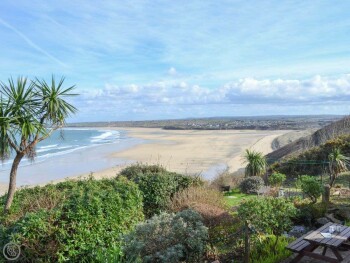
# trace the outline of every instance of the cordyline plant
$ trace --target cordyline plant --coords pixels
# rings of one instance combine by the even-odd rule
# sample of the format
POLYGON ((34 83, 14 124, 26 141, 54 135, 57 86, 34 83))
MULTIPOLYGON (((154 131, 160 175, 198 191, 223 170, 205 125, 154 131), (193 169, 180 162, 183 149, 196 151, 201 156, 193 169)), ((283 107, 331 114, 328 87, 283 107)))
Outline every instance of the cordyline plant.
POLYGON ((329 159, 330 182, 330 186, 333 187, 335 180, 339 175, 340 173, 348 171, 348 167, 350 166, 350 158, 342 154, 340 149, 338 148, 334 148, 328 157, 329 159))
POLYGON ((16 187, 16 176, 19 165, 23 157, 34 160, 36 153, 35 145, 47 138, 56 130, 62 128, 65 124, 66 118, 77 111, 75 107, 67 102, 64 98, 76 95, 71 93, 75 86, 63 88, 64 77, 57 84, 53 76, 49 84, 44 80, 35 79, 34 81, 29 81, 23 77, 18 77, 16 82, 12 78, 6 83, 0 83, 0 143, 0 157, 2 161, 10 158, 14 152, 14 158, 10 174, 10 178, 6 201, 4 209, 5 213, 9 211, 11 205, 13 200, 16 187))
POLYGON ((245 175, 246 177, 253 176, 261 176, 265 174, 266 173, 267 163, 266 159, 263 153, 252 150, 246 149, 244 156, 244 163, 246 164, 245 171, 245 175))

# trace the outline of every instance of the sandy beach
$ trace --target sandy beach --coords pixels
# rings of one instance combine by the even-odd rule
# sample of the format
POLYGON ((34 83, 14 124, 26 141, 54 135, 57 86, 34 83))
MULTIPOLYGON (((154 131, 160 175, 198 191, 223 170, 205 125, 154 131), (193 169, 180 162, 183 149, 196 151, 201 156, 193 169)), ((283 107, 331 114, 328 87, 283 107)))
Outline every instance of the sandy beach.
MULTIPOLYGON (((226 130, 220 131, 214 130, 210 131, 190 130, 167 130, 151 128, 118 128, 118 130, 123 130, 127 131, 129 136, 146 140, 146 143, 118 152, 113 153, 111 157, 151 164, 160 164, 172 171, 187 174, 200 174, 206 179, 212 179, 218 174, 227 169, 232 173, 244 167, 242 160, 242 156, 245 150, 249 148, 266 154, 272 151, 272 142, 277 136, 291 132, 286 130, 272 131, 250 130, 226 130)), ((121 165, 108 169, 98 171, 93 174, 95 178, 106 178, 115 176, 126 165, 121 165)), ((83 177, 89 176, 84 173, 83 177)))
MULTIPOLYGON (((167 130, 151 128, 116 128, 106 127, 105 129, 125 130, 129 137, 141 139, 146 143, 139 144, 123 150, 117 150, 111 154, 108 158, 121 160, 125 160, 125 162, 107 169, 92 171, 95 178, 100 178, 113 177, 122 169, 126 166, 128 161, 163 165, 169 170, 187 174, 200 174, 206 179, 212 179, 227 168, 231 173, 245 166, 242 162, 242 155, 245 149, 250 148, 262 152, 266 154, 272 151, 271 143, 277 137, 288 132, 287 130, 277 131, 243 130, 225 130, 221 131, 213 130, 208 131, 194 130, 167 130)), ((4 193, 7 189, 7 184, 0 184, 0 193, 4 193)), ((91 173, 86 173, 69 178, 77 178, 86 177, 91 173)), ((66 179, 60 179, 53 182, 62 181, 66 179)))

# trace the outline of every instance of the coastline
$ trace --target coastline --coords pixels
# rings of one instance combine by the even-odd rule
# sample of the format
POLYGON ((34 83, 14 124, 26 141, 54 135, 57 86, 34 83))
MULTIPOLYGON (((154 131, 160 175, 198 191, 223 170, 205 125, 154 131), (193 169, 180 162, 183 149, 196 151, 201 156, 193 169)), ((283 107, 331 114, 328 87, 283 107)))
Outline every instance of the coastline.
MULTIPOLYGON (((98 152, 97 148, 93 148, 89 151, 95 151, 97 155, 101 154, 104 159, 110 161, 106 165, 111 167, 102 169, 98 167, 94 170, 83 173, 78 173, 68 177, 69 179, 86 178, 92 174, 95 179, 115 177, 124 167, 133 162, 140 162, 152 164, 160 164, 172 171, 188 174, 200 174, 206 179, 211 180, 219 173, 227 169, 232 172, 244 167, 242 163, 242 154, 245 149, 250 148, 262 152, 266 154, 272 151, 272 141, 277 137, 290 131, 286 130, 269 131, 253 130, 165 130, 157 128, 127 128, 105 127, 97 127, 101 130, 117 130, 127 132, 127 136, 139 142, 129 147, 118 147, 118 145, 110 145, 108 152, 98 152)), ((34 183, 29 186, 42 185, 64 181, 67 177, 63 178, 54 178, 45 182, 34 183)), ((3 194, 7 189, 7 184, 0 183, 0 194, 3 194)))
MULTIPOLYGON (((124 159, 134 162, 139 162, 151 164, 159 164, 172 171, 187 174, 202 174, 209 170, 213 172, 204 178, 210 180, 228 167, 229 172, 234 172, 244 167, 242 160, 242 155, 245 149, 252 149, 266 154, 272 151, 272 141, 277 137, 291 131, 287 130, 268 131, 254 130, 181 130, 165 130, 157 128, 125 128, 105 127, 101 129, 120 130, 126 131, 130 137, 141 139, 145 142, 121 151, 116 152, 111 155, 112 158, 124 159)), ((93 172, 93 177, 99 179, 113 177, 127 165, 120 165, 120 166, 93 172)), ((81 177, 86 177, 89 175, 84 173, 81 177)))

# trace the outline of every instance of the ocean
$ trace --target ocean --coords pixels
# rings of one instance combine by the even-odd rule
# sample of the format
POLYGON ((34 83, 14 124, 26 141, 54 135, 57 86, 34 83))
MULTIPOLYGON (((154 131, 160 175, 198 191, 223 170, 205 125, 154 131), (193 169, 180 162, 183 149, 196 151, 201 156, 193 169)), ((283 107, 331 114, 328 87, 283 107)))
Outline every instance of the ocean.
MULTIPOLYGON (((118 165, 127 163, 128 161, 109 157, 113 153, 131 147, 141 142, 141 140, 128 137, 125 131, 110 130, 98 129, 66 128, 61 131, 56 131, 47 139, 39 143, 36 148, 37 155, 33 163, 25 157, 21 162, 17 179, 18 185, 27 185, 50 182, 50 181, 109 168, 118 165)), ((8 182, 8 178, 12 163, 12 159, 4 161, 0 166, 0 182, 8 182)))

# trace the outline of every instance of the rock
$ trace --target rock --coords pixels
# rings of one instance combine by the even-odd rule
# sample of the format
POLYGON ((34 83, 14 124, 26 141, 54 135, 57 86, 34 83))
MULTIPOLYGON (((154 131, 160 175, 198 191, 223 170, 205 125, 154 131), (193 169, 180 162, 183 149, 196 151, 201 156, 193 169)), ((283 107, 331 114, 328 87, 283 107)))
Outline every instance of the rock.
POLYGON ((346 219, 346 221, 350 220, 350 209, 348 208, 343 208, 345 209, 340 209, 336 212, 336 216, 339 218, 340 218, 345 221, 346 219))
POLYGON ((342 221, 335 218, 333 214, 327 214, 324 216, 332 222, 338 224, 342 224, 343 222, 342 221))
POLYGON ((216 260, 211 263, 220 263, 220 261, 218 260, 216 260))
POLYGON ((318 224, 323 225, 327 224, 327 223, 331 222, 328 218, 324 217, 320 218, 319 217, 316 221, 318 224))
POLYGON ((330 213, 334 213, 339 211, 339 208, 335 207, 331 208, 330 207, 327 211, 330 213))
POLYGON ((304 226, 300 225, 296 225, 288 232, 287 236, 289 237, 292 236, 298 238, 300 237, 308 231, 308 229, 304 226))
POLYGON ((339 196, 340 195, 340 191, 339 190, 332 193, 334 194, 331 195, 335 196, 339 196))

